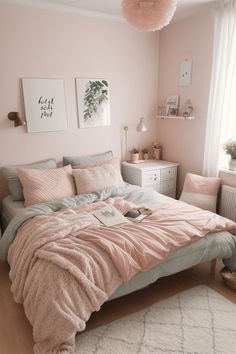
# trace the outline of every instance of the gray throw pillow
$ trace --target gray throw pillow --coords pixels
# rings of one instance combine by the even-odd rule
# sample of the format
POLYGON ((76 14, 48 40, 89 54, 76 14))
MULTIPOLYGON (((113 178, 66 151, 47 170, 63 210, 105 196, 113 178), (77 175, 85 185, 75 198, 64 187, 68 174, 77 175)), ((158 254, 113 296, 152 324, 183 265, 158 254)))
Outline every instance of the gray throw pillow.
POLYGON ((55 159, 48 159, 43 161, 31 164, 23 165, 10 166, 6 166, 2 168, 3 174, 7 182, 9 190, 11 194, 13 200, 18 201, 23 201, 24 199, 23 190, 22 185, 18 177, 17 172, 17 168, 21 168, 42 169, 48 169, 57 168, 57 164, 55 159))
POLYGON ((69 164, 73 166, 86 163, 90 164, 94 164, 98 162, 108 160, 113 158, 113 152, 111 151, 107 151, 102 153, 85 156, 79 156, 75 157, 69 156, 64 156, 63 159, 63 164, 64 166, 69 165, 69 164))

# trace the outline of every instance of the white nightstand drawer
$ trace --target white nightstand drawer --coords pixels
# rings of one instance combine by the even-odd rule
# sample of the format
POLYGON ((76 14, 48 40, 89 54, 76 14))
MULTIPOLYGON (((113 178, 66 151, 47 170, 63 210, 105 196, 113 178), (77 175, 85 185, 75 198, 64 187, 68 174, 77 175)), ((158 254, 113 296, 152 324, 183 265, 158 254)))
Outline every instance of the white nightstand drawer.
POLYGON ((175 197, 176 185, 176 181, 174 180, 170 180, 172 181, 165 182, 161 182, 160 187, 160 192, 163 194, 173 197, 175 197))
POLYGON ((145 186, 159 183, 160 181, 160 170, 154 169, 156 170, 153 170, 143 171, 142 185, 145 186))
POLYGON ((165 168, 160 171, 161 173, 160 180, 163 181, 171 180, 172 179, 176 179, 176 174, 177 168, 175 167, 171 167, 169 168, 165 168))

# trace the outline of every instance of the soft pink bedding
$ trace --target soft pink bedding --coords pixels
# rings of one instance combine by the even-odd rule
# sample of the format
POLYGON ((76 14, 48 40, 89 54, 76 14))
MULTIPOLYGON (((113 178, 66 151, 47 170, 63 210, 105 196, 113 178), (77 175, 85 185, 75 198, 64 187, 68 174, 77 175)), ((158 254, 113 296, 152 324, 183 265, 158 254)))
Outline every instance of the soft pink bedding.
POLYGON ((26 314, 32 325, 35 343, 35 353, 41 354, 52 353, 73 353, 76 332, 81 331, 85 328, 85 324, 93 311, 97 311, 122 282, 127 281, 135 274, 163 261, 171 251, 201 237, 211 232, 226 230, 236 233, 236 224, 215 214, 175 201, 166 207, 162 207, 146 218, 139 224, 133 223, 114 226, 110 228, 101 225, 91 213, 92 209, 103 207, 107 203, 111 203, 124 213, 134 205, 119 198, 111 198, 104 202, 100 202, 74 209, 68 209, 46 215, 37 216, 24 224, 20 229, 15 240, 10 248, 8 260, 11 267, 10 276, 12 283, 12 291, 16 301, 24 304, 26 314))

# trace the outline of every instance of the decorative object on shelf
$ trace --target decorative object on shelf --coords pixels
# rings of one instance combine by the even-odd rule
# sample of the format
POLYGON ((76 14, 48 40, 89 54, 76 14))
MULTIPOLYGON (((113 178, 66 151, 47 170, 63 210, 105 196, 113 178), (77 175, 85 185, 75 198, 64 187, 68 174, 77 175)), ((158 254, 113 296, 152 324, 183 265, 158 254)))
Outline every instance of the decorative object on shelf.
POLYGON ((236 141, 230 140, 224 144, 223 147, 224 150, 226 154, 230 155, 231 157, 229 164, 229 170, 236 171, 236 141))
POLYGON ((147 128, 144 122, 144 117, 141 117, 139 122, 137 126, 137 131, 139 132, 143 132, 147 131, 147 128))
POLYGON ((162 29, 165 26, 169 24, 176 10, 177 4, 177 0, 122 0, 122 12, 127 21, 133 26, 139 30, 144 31, 154 31, 162 29))
POLYGON ((190 99, 189 99, 187 100, 186 100, 184 105, 181 111, 181 116, 185 117, 186 118, 191 116, 193 112, 193 107, 190 99))
POLYGON ((26 125, 26 123, 24 119, 20 117, 18 112, 11 112, 9 113, 8 114, 8 119, 14 122, 14 127, 16 127, 26 125))
POLYGON ((144 148, 141 150, 143 157, 144 160, 148 160, 149 153, 149 149, 148 148, 144 148))
POLYGON ((24 97, 27 126, 28 132, 35 132, 56 131, 63 130, 67 129, 67 120, 65 104, 64 83, 63 79, 22 79, 24 97))
POLYGON ((139 150, 138 148, 134 148, 130 151, 131 161, 134 162, 135 162, 139 160, 139 150))
POLYGON ((166 107, 164 106, 158 106, 158 116, 165 116, 166 114, 166 107))
POLYGON ((168 95, 166 101, 165 107, 166 105, 166 116, 178 116, 179 100, 179 95, 168 95))
POLYGON ((109 94, 109 90, 108 81, 105 79, 86 79, 76 78, 76 82, 77 102, 79 117, 79 127, 82 128, 94 127, 109 126, 110 124, 110 111, 109 94))
POLYGON ((232 272, 226 267, 224 267, 220 272, 224 282, 226 286, 227 286, 236 292, 236 271, 232 272))
POLYGON ((183 60, 185 61, 181 62, 180 66, 179 81, 179 85, 182 86, 189 86, 191 83, 192 64, 192 61, 188 60, 183 60))
POLYGON ((161 160, 161 149, 162 151, 161 145, 156 143, 152 143, 153 158, 157 160, 161 160))

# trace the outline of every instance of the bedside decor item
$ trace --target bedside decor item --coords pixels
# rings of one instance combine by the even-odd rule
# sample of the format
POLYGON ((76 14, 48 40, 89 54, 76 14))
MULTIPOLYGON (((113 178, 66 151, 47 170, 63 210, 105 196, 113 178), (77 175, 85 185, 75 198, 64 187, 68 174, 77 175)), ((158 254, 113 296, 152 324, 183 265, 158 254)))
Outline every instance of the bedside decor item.
POLYGON ((143 132, 147 131, 147 128, 144 122, 144 117, 141 117, 139 122, 137 126, 137 131, 139 132, 143 132))
POLYGON ((77 102, 79 118, 79 127, 82 128, 110 126, 110 113, 109 92, 108 81, 105 79, 86 79, 76 78, 76 82, 77 102))
POLYGON ((39 132, 52 131, 67 130, 67 120, 65 104, 64 81, 60 79, 22 79, 27 125, 28 132, 39 132))
POLYGON ((165 26, 169 24, 176 10, 177 0, 123 0, 122 5, 122 12, 127 21, 133 26, 137 29, 143 31, 154 31, 162 29, 165 26))
POLYGON ((229 164, 229 170, 236 171, 236 141, 230 140, 224 144, 223 147, 224 150, 226 154, 230 155, 231 158, 229 164))
POLYGON ((226 286, 227 286, 236 292, 236 270, 235 272, 231 272, 227 267, 224 267, 220 272, 224 282, 226 286))
POLYGON ((14 127, 16 127, 26 125, 26 124, 25 120, 20 117, 18 112, 11 112, 9 113, 8 114, 8 119, 14 122, 14 127))
POLYGON ((156 143, 152 143, 152 145, 153 155, 154 159, 159 160, 161 159, 161 149, 162 151, 161 145, 156 143))
POLYGON ((148 148, 143 148, 141 151, 143 155, 143 159, 146 160, 148 160, 149 150, 148 148))
POLYGON ((179 95, 168 95, 166 101, 165 107, 166 105, 166 115, 169 116, 178 116, 179 100, 179 95))
POLYGON ((203 177, 195 174, 187 173, 186 175, 182 192, 180 199, 181 200, 187 203, 203 209, 208 210, 212 212, 216 212, 216 205, 218 193, 221 182, 221 178, 209 177, 203 177))
POLYGON ((139 159, 139 149, 137 148, 133 148, 130 152, 131 160, 132 162, 140 160, 139 159))

